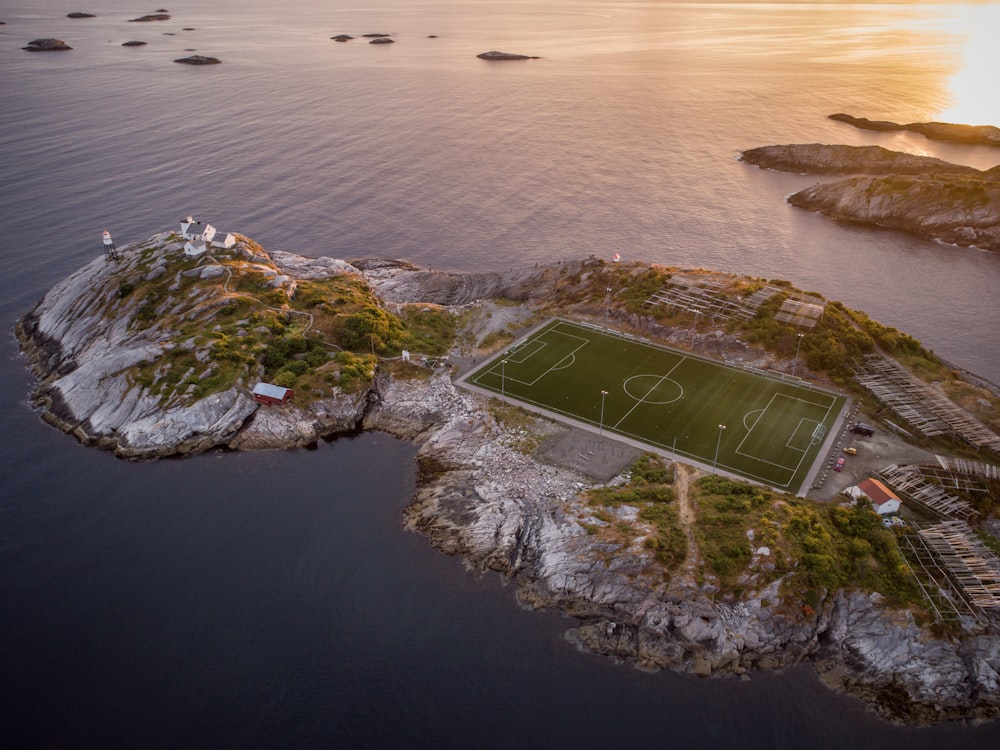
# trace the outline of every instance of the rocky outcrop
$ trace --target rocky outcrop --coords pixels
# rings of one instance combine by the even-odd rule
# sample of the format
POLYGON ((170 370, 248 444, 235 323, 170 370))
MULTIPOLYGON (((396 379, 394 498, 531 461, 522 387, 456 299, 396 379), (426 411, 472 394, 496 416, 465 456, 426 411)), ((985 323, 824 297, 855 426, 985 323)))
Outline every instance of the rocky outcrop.
POLYGON ((495 51, 482 52, 476 56, 480 59, 494 61, 528 60, 529 59, 540 59, 537 57, 520 54, 495 51))
POLYGON ((30 41, 26 46, 21 48, 28 51, 63 51, 72 50, 73 48, 65 42, 59 39, 51 38, 41 38, 30 41))
POLYGON ((122 46, 129 47, 145 46, 148 43, 144 41, 132 40, 122 43, 122 46))
POLYGON ((890 175, 890 177, 856 177, 828 184, 816 184, 788 197, 790 205, 818 212, 833 218, 855 221, 910 232, 951 244, 1000 251, 1000 181, 978 178, 917 177, 910 179, 890 175))
POLYGON ((170 20, 171 16, 167 13, 163 12, 158 12, 156 13, 144 15, 130 20, 129 22, 148 22, 170 20))
POLYGON ((369 41, 369 44, 377 45, 378 44, 391 44, 396 41, 387 36, 379 36, 374 38, 369 41))
POLYGON ((766 168, 812 174, 864 174, 850 179, 814 185, 790 196, 788 200, 792 205, 836 218, 906 231, 951 244, 1000 251, 1000 166, 984 171, 931 158, 895 152, 876 146, 861 147, 817 144, 799 144, 762 147, 743 151, 741 160, 766 168))
MULTIPOLYGON (((218 373, 212 337, 182 332, 200 328, 210 333, 214 312, 233 298, 226 290, 228 267, 209 258, 192 268, 178 270, 178 258, 184 259, 183 242, 161 233, 121 254, 119 263, 98 258, 51 289, 35 308, 18 323, 17 331, 29 364, 40 380, 36 396, 45 409, 45 419, 84 442, 110 449, 122 456, 150 457, 199 452, 218 446, 248 449, 291 447, 315 442, 318 437, 355 429, 365 410, 369 392, 344 393, 337 389, 310 401, 308 409, 291 406, 260 409, 248 389, 261 375, 254 369, 246 369, 231 388, 201 396, 198 384, 218 373), (141 295, 131 290, 145 284, 147 291, 141 295), (183 373, 171 369, 180 361, 183 373)), ((287 267, 278 266, 258 245, 240 242, 234 250, 239 261, 283 292, 294 288, 294 274, 303 279, 319 279, 343 273, 359 273, 343 261, 303 258, 286 253, 278 254, 287 267)), ((253 323, 240 320, 236 336, 245 333, 253 323)))
POLYGON ((338 42, 346 42, 351 40, 355 38, 347 34, 341 34, 331 37, 332 40, 338 42))
POLYGON ((419 268, 403 262, 380 259, 351 260, 351 265, 361 271, 379 296, 389 302, 428 302, 444 305, 462 305, 478 300, 500 297, 516 301, 532 301, 544 299, 558 278, 578 271, 583 267, 579 261, 573 261, 555 266, 513 268, 506 272, 458 273, 419 268))
POLYGON ((79 19, 92 18, 96 17, 95 15, 90 13, 84 12, 72 12, 67 14, 67 18, 74 19, 79 19))
POLYGON ((808 174, 924 175, 930 173, 971 175, 981 175, 981 171, 974 168, 957 165, 935 158, 897 152, 878 146, 860 146, 830 145, 814 143, 764 146, 743 151, 740 157, 742 161, 767 169, 808 174))
POLYGON ((831 607, 828 627, 822 632, 816 659, 818 672, 827 684, 863 698, 878 714, 889 720, 931 724, 946 719, 994 718, 1000 708, 1000 640, 994 635, 973 635, 960 639, 935 638, 916 625, 911 614, 887 609, 879 595, 856 592, 838 592, 831 607))
POLYGON ((1000 128, 988 125, 982 126, 934 122, 899 124, 888 121, 875 121, 840 113, 827 116, 832 120, 843 122, 861 129, 884 132, 906 131, 920 133, 929 139, 971 145, 1000 146, 1000 128))

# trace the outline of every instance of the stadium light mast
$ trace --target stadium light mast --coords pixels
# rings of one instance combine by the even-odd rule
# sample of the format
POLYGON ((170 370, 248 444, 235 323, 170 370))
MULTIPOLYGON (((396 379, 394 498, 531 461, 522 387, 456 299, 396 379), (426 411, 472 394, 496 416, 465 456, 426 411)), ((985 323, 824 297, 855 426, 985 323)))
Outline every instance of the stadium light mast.
POLYGON ((717 466, 719 450, 721 445, 721 438, 724 431, 726 429, 726 425, 722 424, 718 425, 719 430, 717 444, 714 461, 713 462, 713 474, 715 474, 717 466))
POLYGON ((602 435, 603 431, 603 424, 605 403, 605 399, 609 392, 605 390, 601 390, 601 406, 599 428, 599 435, 602 435))
POLYGON ((502 404, 505 404, 505 371, 506 359, 501 361, 501 400, 502 404))
POLYGON ((798 359, 799 355, 799 351, 804 334, 800 332, 797 335, 797 344, 795 356, 793 363, 792 376, 795 377, 797 366, 798 359))

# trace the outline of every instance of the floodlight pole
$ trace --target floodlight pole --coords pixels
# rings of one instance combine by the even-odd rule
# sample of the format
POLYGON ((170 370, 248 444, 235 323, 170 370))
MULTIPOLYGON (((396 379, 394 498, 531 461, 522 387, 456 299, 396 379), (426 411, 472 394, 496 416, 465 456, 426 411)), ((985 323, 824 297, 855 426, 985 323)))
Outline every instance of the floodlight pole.
POLYGON ((799 352, 804 333, 797 333, 797 339, 798 339, 795 356, 793 363, 792 376, 795 377, 799 352))
POLYGON ((501 361, 501 398, 502 404, 505 404, 505 371, 506 359, 501 361))
POLYGON ((722 424, 718 425, 719 430, 717 444, 714 461, 713 462, 713 474, 715 474, 717 466, 719 450, 721 445, 721 438, 724 431, 726 429, 726 425, 722 424))
POLYGON ((608 394, 608 391, 602 390, 601 393, 601 406, 599 428, 599 435, 602 435, 603 431, 603 423, 605 403, 605 399, 608 394))

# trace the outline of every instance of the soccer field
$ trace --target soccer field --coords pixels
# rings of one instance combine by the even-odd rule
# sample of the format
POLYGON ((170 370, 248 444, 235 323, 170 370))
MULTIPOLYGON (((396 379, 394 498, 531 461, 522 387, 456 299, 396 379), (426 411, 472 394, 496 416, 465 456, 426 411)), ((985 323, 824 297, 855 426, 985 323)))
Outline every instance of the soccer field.
POLYGON ((844 397, 791 382, 786 382, 700 357, 556 319, 513 345, 464 378, 466 383, 498 394, 505 399, 540 408, 655 447, 685 458, 795 493, 800 487, 844 404, 844 397))

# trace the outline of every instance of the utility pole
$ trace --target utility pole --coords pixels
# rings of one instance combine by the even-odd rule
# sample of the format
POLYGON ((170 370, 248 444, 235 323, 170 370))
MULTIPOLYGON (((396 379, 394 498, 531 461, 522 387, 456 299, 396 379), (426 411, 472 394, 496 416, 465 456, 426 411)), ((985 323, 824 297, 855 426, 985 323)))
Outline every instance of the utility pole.
POLYGON ((715 474, 717 466, 719 451, 721 445, 721 441, 722 435, 727 426, 723 424, 718 425, 719 430, 717 444, 714 461, 713 462, 713 469, 712 473, 715 474))
POLYGON ((599 435, 603 435, 603 424, 605 403, 605 399, 608 394, 608 391, 602 390, 601 393, 601 406, 599 428, 599 435))
POLYGON ((796 372, 797 368, 797 364, 799 355, 799 351, 804 334, 800 332, 797 335, 797 344, 795 356, 793 363, 792 376, 795 377, 796 372))

